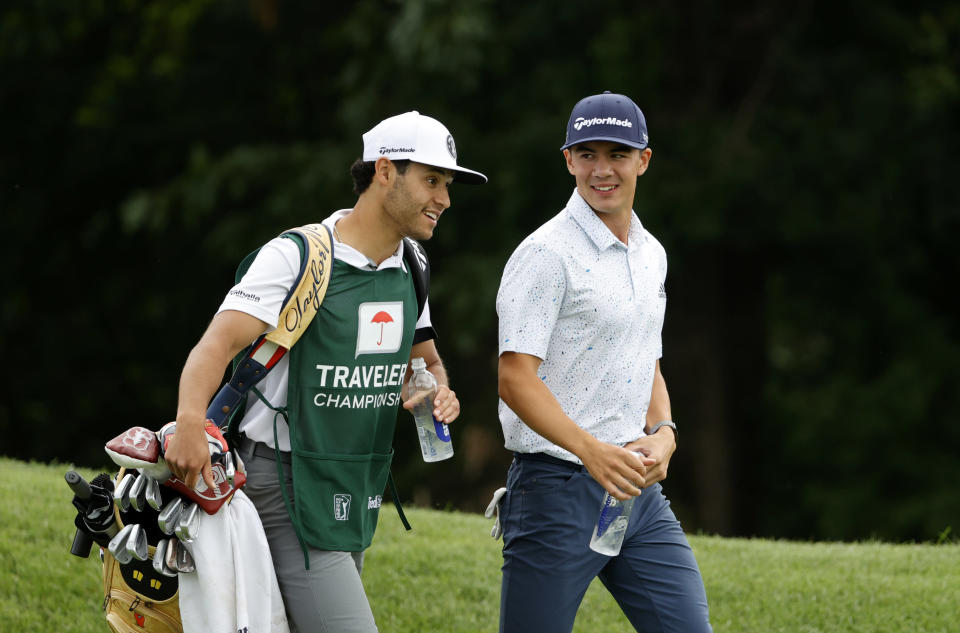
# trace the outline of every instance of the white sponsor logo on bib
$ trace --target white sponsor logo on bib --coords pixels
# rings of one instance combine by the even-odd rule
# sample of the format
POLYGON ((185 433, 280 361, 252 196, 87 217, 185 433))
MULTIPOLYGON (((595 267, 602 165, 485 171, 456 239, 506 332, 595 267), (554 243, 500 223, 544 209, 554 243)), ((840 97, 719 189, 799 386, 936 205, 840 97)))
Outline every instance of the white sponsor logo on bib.
POLYGON ((358 311, 359 321, 355 357, 364 354, 394 353, 400 349, 403 335, 403 302, 370 302, 360 304, 358 311))

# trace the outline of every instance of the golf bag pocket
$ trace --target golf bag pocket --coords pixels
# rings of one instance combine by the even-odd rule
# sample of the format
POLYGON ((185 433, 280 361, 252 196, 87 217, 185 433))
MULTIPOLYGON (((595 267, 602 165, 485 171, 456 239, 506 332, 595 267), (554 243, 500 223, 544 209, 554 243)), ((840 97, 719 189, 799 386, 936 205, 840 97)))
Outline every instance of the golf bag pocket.
POLYGON ((178 594, 178 579, 157 573, 153 568, 151 559, 155 553, 155 547, 149 546, 150 557, 145 561, 134 560, 122 566, 108 551, 103 551, 104 576, 104 598, 103 607, 109 628, 115 633, 182 633, 178 594))

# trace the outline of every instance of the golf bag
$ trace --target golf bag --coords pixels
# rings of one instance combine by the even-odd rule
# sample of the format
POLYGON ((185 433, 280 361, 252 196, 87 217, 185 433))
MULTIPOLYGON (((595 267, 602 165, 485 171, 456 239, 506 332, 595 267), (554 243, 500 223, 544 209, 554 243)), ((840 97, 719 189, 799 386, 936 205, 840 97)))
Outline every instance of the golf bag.
MULTIPOLYGON (((140 561, 135 558, 122 565, 106 548, 100 549, 103 565, 103 585, 104 595, 103 608, 108 625, 113 633, 183 633, 179 608, 179 585, 177 575, 169 576, 156 571, 153 560, 157 553, 157 544, 167 536, 156 528, 158 512, 148 506, 139 511, 131 507, 124 512, 117 503, 114 509, 115 522, 121 530, 129 523, 139 523, 147 533, 148 549, 148 560, 140 561)), ((164 486, 163 494, 172 498, 176 493, 164 486)), ((121 468, 116 478, 118 482, 123 480, 125 469, 121 468)))

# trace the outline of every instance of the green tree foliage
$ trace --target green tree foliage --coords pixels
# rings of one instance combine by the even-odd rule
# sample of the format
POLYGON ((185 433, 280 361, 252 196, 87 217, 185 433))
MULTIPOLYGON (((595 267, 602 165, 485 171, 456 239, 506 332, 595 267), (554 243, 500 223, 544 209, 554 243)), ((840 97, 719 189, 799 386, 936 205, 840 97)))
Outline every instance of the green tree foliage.
POLYGON ((960 519, 953 483, 958 477, 957 321, 951 299, 959 262, 951 242, 960 222, 957 187, 960 9, 956 3, 741 3, 606 3, 601 7, 574 3, 416 0, 342 3, 177 1, 20 2, 0 8, 0 208, 8 242, 0 255, 6 274, 0 319, 8 366, 0 412, 0 454, 103 464, 102 443, 131 425, 157 427, 174 416, 179 368, 230 285, 238 259, 281 230, 353 204, 347 167, 361 151, 361 133, 386 116, 414 108, 441 120, 454 132, 461 161, 490 175, 487 187, 453 187, 453 205, 427 247, 436 271, 430 300, 440 345, 465 411, 453 430, 457 458, 436 466, 419 463, 409 416, 400 413, 397 470, 401 491, 419 502, 478 510, 502 481, 508 461, 496 418, 496 291, 504 262, 521 238, 561 208, 573 187, 558 150, 571 106, 580 97, 607 89, 632 95, 648 115, 654 158, 640 184, 636 211, 671 257, 663 365, 683 437, 666 486, 686 527, 730 534, 824 538, 932 539, 960 519))

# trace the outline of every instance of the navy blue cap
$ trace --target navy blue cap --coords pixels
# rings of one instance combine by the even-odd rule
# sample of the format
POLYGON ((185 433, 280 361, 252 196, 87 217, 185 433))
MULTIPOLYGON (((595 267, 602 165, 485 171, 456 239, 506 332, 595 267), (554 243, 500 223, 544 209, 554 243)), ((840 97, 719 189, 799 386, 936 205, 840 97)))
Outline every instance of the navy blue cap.
POLYGON ((561 150, 566 149, 579 143, 590 141, 605 141, 618 142, 628 146, 643 149, 648 146, 648 136, 645 118, 638 106, 628 97, 606 91, 604 93, 587 97, 579 101, 574 107, 567 125, 566 141, 561 150))

